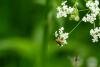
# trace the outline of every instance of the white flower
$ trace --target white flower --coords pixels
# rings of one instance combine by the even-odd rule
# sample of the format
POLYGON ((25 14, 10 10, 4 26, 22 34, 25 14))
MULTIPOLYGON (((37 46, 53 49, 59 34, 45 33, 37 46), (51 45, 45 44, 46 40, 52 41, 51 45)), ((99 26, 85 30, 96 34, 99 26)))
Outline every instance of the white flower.
POLYGON ((99 1, 97 0, 95 0, 95 5, 98 6, 99 6, 99 1))
POLYGON ((97 58, 93 57, 89 57, 87 60, 87 67, 98 67, 98 62, 97 58))
POLYGON ((93 3, 92 1, 89 1, 86 3, 86 7, 90 7, 94 4, 93 3))
POLYGON ((99 2, 100 1, 96 0, 93 2, 94 1, 89 1, 86 3, 86 7, 88 7, 90 9, 91 13, 86 15, 86 16, 82 18, 82 21, 86 22, 90 22, 92 25, 96 19, 96 17, 100 12, 100 8, 97 6, 99 6, 99 2))
POLYGON ((98 37, 94 36, 94 40, 93 38, 92 41, 93 43, 98 42, 98 37))
POLYGON ((73 67, 81 67, 83 60, 83 59, 78 56, 74 56, 76 57, 71 58, 71 60, 73 67))
POLYGON ((93 37, 92 42, 98 42, 98 40, 100 37, 100 27, 96 27, 95 29, 91 29, 90 31, 90 35, 93 37))
POLYGON ((62 26, 59 30, 59 34, 63 34, 63 32, 64 28, 62 26))
POLYGON ((82 20, 85 22, 90 22, 92 25, 96 19, 95 15, 93 14, 88 14, 84 17, 83 18, 82 20))
POLYGON ((74 8, 69 7, 67 11, 68 13, 66 14, 72 14, 74 10, 74 8))
POLYGON ((57 18, 66 17, 67 17, 68 14, 72 14, 74 10, 75 9, 71 7, 67 5, 66 6, 67 1, 65 1, 61 3, 61 6, 58 6, 57 9, 57 18))
POLYGON ((61 46, 66 45, 64 44, 68 44, 67 43, 66 39, 68 39, 68 34, 70 34, 65 32, 64 34, 63 30, 64 32, 64 28, 62 27, 57 31, 55 32, 56 42, 61 46))

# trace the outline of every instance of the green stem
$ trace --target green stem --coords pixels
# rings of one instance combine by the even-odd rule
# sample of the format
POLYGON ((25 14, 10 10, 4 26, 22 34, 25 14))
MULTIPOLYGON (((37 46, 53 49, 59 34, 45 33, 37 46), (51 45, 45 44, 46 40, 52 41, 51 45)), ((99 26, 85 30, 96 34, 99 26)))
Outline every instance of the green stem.
POLYGON ((90 9, 85 9, 83 10, 78 10, 81 11, 85 11, 90 9))
POLYGON ((75 2, 73 6, 76 7, 77 7, 77 0, 75 0, 75 2))
POLYGON ((49 3, 50 0, 46 0, 46 5, 44 17, 45 22, 44 20, 44 25, 43 38, 42 48, 41 53, 41 67, 48 67, 46 66, 47 64, 47 53, 48 47, 47 49, 48 45, 49 33, 49 21, 48 20, 49 8, 50 4, 49 6, 50 1, 49 3))
POLYGON ((95 29, 95 21, 93 24, 93 25, 95 29))
POLYGON ((42 62, 42 66, 40 67, 46 67, 47 56, 47 52, 48 40, 48 26, 49 25, 45 24, 44 29, 43 41, 42 46, 41 58, 42 56, 41 60, 42 58, 41 64, 42 62))
POLYGON ((99 15, 99 27, 100 25, 100 13, 99 15))
MULTIPOLYGON (((78 23, 69 33, 70 34, 79 26, 82 21, 81 19, 78 23)), ((90 10, 86 13, 88 14, 90 11, 90 10)))
POLYGON ((79 26, 82 21, 82 20, 78 22, 78 24, 68 33, 70 34, 79 26))

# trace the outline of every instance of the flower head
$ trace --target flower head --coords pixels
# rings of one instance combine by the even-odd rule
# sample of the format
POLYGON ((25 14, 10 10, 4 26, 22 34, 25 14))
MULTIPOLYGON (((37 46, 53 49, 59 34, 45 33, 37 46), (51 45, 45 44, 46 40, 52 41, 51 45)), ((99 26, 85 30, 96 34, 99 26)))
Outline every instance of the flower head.
POLYGON ((87 67, 97 67, 98 65, 98 63, 97 58, 93 57, 89 57, 87 60, 87 67))
POLYGON ((66 38, 67 39, 68 38, 68 34, 70 34, 65 32, 64 34, 63 30, 64 32, 64 28, 62 27, 59 29, 60 30, 55 32, 56 42, 61 46, 65 45, 63 44, 67 44, 66 38))
POLYGON ((88 14, 84 17, 83 18, 82 20, 85 22, 90 22, 92 25, 96 19, 96 16, 93 14, 88 14))
POLYGON ((98 42, 98 40, 100 37, 100 27, 96 27, 95 29, 91 29, 90 31, 90 35, 93 37, 92 42, 98 42))
POLYGON ((67 5, 66 6, 67 1, 65 1, 61 3, 61 6, 58 6, 57 9, 57 18, 66 17, 67 17, 68 14, 72 14, 74 10, 75 9, 71 7, 67 5))
POLYGON ((91 13, 86 15, 87 16, 84 16, 82 20, 85 22, 90 22, 92 25, 96 19, 96 17, 100 12, 100 8, 97 6, 99 6, 99 2, 100 1, 96 0, 93 2, 94 1, 89 1, 86 3, 86 7, 90 9, 91 13))

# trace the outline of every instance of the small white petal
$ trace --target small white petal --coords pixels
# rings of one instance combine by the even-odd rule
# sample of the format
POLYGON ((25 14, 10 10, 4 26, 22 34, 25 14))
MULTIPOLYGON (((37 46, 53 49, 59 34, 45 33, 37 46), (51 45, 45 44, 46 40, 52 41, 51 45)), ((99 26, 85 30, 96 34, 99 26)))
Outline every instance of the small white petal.
POLYGON ((58 37, 58 34, 56 30, 55 35, 55 37, 58 37))

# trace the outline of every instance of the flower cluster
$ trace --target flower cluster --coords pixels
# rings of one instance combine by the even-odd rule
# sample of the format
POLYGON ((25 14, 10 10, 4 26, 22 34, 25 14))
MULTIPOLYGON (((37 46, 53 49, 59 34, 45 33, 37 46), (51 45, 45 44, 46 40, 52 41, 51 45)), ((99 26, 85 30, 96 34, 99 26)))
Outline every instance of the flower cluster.
POLYGON ((100 12, 100 8, 97 6, 99 6, 99 2, 100 1, 96 0, 93 2, 94 1, 89 1, 86 3, 86 7, 90 9, 91 13, 89 15, 88 13, 85 17, 84 16, 82 20, 85 22, 90 22, 92 25, 96 19, 96 17, 100 12))
POLYGON ((74 10, 75 9, 67 5, 66 4, 67 1, 65 1, 61 3, 61 6, 58 6, 57 9, 57 18, 66 17, 67 17, 68 14, 72 14, 74 10))
POLYGON ((73 67, 80 67, 81 66, 83 61, 79 56, 74 56, 76 57, 71 58, 71 61, 73 65, 73 67))
POLYGON ((100 37, 100 27, 96 27, 95 29, 91 29, 90 31, 90 35, 93 37, 92 41, 94 42, 98 42, 98 40, 100 37))
POLYGON ((68 38, 68 34, 70 34, 65 32, 64 34, 63 30, 64 32, 64 28, 62 27, 59 29, 60 30, 55 32, 56 42, 61 46, 66 45, 64 44, 68 44, 67 43, 66 39, 68 38))
POLYGON ((89 57, 87 60, 87 67, 98 67, 98 59, 95 57, 89 57))
MULTIPOLYGON (((86 2, 86 6, 89 10, 89 11, 82 19, 82 21, 92 23, 90 24, 94 24, 94 26, 94 27, 95 28, 90 30, 90 35, 93 37, 92 42, 95 42, 93 43, 98 42, 98 40, 100 37, 100 27, 95 27, 95 26, 94 22, 95 24, 96 17, 100 15, 99 1, 97 0, 94 1, 90 0, 86 2)), ((56 15, 57 18, 66 17, 69 15, 70 15, 70 19, 75 19, 73 20, 79 21, 80 17, 79 19, 79 10, 78 11, 77 5, 76 5, 72 7, 71 7, 66 4, 67 2, 68 1, 63 1, 65 2, 62 2, 60 6, 57 7, 57 17, 56 15)), ((63 30, 64 32, 64 28, 62 27, 59 29, 60 30, 55 32, 56 41, 60 46, 64 46, 62 45, 67 44, 66 40, 68 37, 69 33, 64 33, 63 30)), ((73 28, 71 32, 77 28, 81 21, 80 19, 80 22, 73 28)), ((80 11, 84 11, 85 10, 80 10, 80 11)))
POLYGON ((96 19, 96 16, 93 14, 88 14, 84 17, 83 18, 82 20, 85 22, 90 22, 92 25, 96 19))

